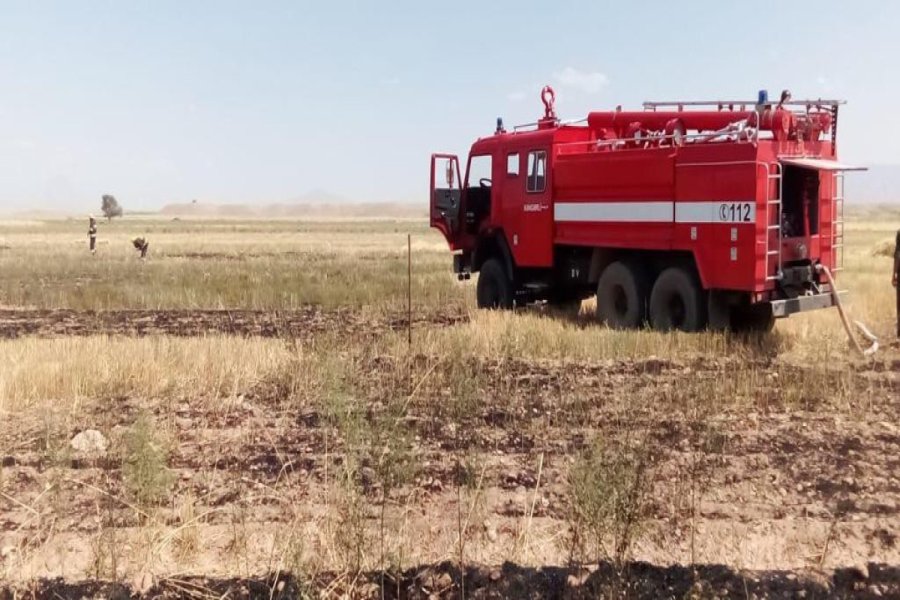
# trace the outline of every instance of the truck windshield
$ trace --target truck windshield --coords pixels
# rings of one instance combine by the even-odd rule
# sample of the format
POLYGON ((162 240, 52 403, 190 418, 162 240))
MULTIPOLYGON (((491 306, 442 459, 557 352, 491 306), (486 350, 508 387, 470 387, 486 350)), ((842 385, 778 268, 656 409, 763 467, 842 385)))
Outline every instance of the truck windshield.
POLYGON ((480 182, 484 180, 484 184, 489 186, 492 175, 492 159, 491 155, 478 155, 470 157, 470 160, 466 187, 471 188, 482 187, 480 182))

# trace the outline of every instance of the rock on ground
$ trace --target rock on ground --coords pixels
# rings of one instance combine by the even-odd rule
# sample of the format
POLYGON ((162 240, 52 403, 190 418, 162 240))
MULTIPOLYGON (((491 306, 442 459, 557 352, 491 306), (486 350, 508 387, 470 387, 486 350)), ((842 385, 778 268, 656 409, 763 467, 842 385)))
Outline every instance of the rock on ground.
POLYGON ((74 436, 70 442, 71 447, 77 452, 87 457, 102 457, 106 455, 108 449, 109 443, 105 436, 100 432, 94 429, 87 429, 74 436))

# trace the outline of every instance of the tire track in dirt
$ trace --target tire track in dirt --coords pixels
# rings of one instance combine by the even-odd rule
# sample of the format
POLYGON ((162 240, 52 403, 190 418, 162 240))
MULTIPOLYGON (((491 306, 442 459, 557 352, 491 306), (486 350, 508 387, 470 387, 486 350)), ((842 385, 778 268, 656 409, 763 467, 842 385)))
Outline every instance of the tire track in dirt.
MULTIPOLYGON (((320 333, 337 332, 346 335, 365 336, 405 329, 408 319, 405 313, 389 313, 383 316, 369 316, 352 307, 327 309, 311 306, 289 311, 226 310, 128 310, 84 311, 64 309, 48 309, 32 310, 6 309, 0 310, 0 339, 9 339, 27 336, 48 337, 106 335, 148 336, 153 335, 168 335, 190 337, 211 334, 225 334, 252 337, 276 337, 307 338, 320 333)), ((413 316, 413 327, 444 327, 467 321, 468 316, 452 313, 432 313, 413 316)))

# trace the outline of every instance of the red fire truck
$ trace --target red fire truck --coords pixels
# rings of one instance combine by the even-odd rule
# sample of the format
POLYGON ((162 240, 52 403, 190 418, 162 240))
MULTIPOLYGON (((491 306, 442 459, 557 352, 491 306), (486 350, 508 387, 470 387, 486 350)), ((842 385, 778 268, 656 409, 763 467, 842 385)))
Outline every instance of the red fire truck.
POLYGON ((755 102, 647 102, 641 111, 592 112, 580 122, 561 122, 555 114, 553 89, 548 86, 541 93, 545 113, 537 122, 507 131, 499 118, 493 135, 478 139, 471 147, 463 180, 457 156, 437 153, 431 159, 430 221, 449 242, 455 271, 462 280, 478 271, 477 298, 478 307, 507 308, 535 301, 572 309, 596 293, 598 318, 615 328, 640 327, 647 323, 655 329, 694 331, 704 329, 769 330, 777 317, 833 305, 834 298, 817 265, 840 271, 843 243, 843 172, 856 168, 837 162, 836 141, 839 100, 794 101, 786 90, 775 103, 763 89, 755 102))

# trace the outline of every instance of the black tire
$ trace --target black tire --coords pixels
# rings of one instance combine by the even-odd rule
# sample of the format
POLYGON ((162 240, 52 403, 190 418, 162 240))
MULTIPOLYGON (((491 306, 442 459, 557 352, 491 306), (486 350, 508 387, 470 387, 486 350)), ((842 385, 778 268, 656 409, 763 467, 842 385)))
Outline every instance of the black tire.
POLYGON ((732 309, 731 320, 731 327, 733 331, 740 333, 768 333, 774 328, 775 320, 770 303, 762 303, 748 306, 736 307, 732 309))
POLYGON ((508 309, 513 307, 513 295, 512 284, 500 260, 493 258, 487 260, 481 267, 479 274, 476 290, 477 304, 479 308, 492 309, 508 309))
POLYGON ((724 331, 732 329, 731 317, 733 306, 726 294, 715 290, 711 290, 708 295, 707 311, 708 317, 708 328, 712 331, 724 331))
POLYGON ((641 268, 636 265, 620 261, 616 261, 607 266, 603 271, 598 282, 596 315, 598 319, 615 329, 637 328, 643 325, 646 320, 647 292, 646 278, 641 268))
POLYGON ((695 276, 683 268, 677 267, 669 267, 661 273, 654 284, 650 298, 650 321, 653 328, 660 331, 669 331, 675 329, 687 332, 699 331, 706 326, 706 298, 695 276))

